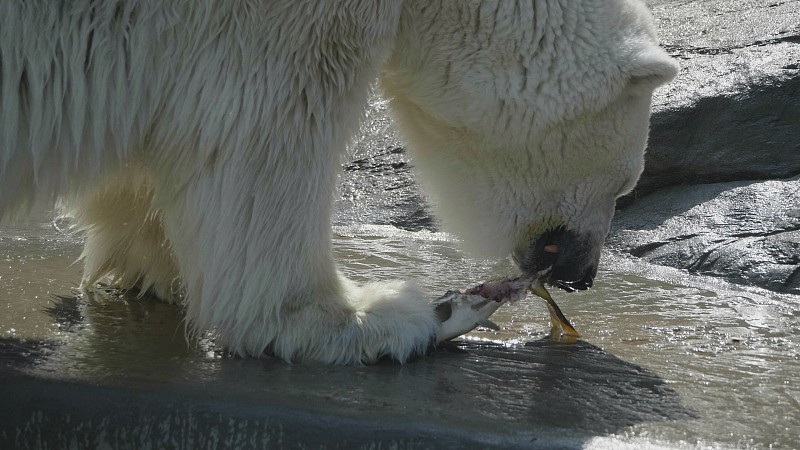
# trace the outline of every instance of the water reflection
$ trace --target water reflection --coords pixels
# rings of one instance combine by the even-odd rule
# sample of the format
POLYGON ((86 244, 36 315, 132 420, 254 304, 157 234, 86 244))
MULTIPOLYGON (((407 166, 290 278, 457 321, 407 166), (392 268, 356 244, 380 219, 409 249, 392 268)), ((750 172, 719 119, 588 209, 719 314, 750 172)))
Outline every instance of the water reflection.
POLYGON ((40 371, 57 373, 65 377, 143 381, 176 378, 201 378, 214 369, 215 362, 224 353, 209 340, 192 338, 187 335, 184 315, 178 306, 169 305, 148 296, 138 296, 133 292, 123 292, 99 288, 87 293, 57 296, 45 310, 52 319, 54 327, 59 331, 53 337, 58 350, 44 359, 34 362, 40 371))
POLYGON ((81 312, 81 308, 78 295, 57 295, 51 304, 43 308, 46 313, 51 317, 55 326, 65 331, 72 331, 84 323, 85 318, 81 312))

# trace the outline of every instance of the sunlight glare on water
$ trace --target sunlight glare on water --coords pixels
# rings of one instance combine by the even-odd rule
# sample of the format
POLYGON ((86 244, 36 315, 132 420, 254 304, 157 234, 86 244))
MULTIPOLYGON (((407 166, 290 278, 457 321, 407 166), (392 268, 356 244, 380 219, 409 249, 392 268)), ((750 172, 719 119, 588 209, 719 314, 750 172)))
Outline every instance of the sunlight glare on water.
MULTIPOLYGON (((800 418, 800 390, 793 381, 800 370, 800 315, 796 298, 694 277, 607 254, 593 290, 568 294, 554 288, 550 289, 557 303, 582 335, 583 340, 624 361, 651 371, 679 393, 686 408, 698 416, 694 419, 636 424, 613 439, 627 440, 647 436, 648 442, 705 442, 736 447, 794 447, 800 418)), ((135 298, 122 300, 106 299, 79 299, 72 310, 68 303, 55 301, 55 295, 69 296, 80 279, 80 267, 72 264, 80 251, 80 240, 54 231, 47 221, 2 231, 3 264, 0 271, 4 313, 0 325, 0 335, 17 339, 45 338, 71 343, 74 352, 67 362, 55 354, 41 370, 112 377, 121 372, 142 376, 159 371, 194 379, 213 378, 228 366, 218 363, 219 352, 207 344, 186 342, 181 314, 173 307, 135 298)), ((439 232, 402 230, 389 225, 354 225, 334 228, 334 248, 342 272, 357 281, 415 280, 433 299, 452 289, 466 289, 489 279, 519 274, 511 261, 486 261, 467 258, 453 237, 439 232)), ((466 338, 472 342, 492 341, 512 349, 544 338, 548 329, 548 313, 541 299, 530 297, 502 308, 491 318, 502 327, 500 331, 478 329, 466 338)))
MULTIPOLYGON (((556 288, 549 288, 555 300, 585 340, 622 359, 655 371, 672 387, 678 390, 689 408, 699 413, 700 420, 676 423, 660 423, 648 432, 666 439, 701 437, 708 442, 724 442, 736 446, 795 446, 800 414, 800 391, 792 381, 800 369, 800 315, 796 298, 697 277, 689 277, 679 271, 643 265, 636 261, 606 253, 594 289, 568 294, 556 288)), ((336 228, 335 248, 343 271, 358 281, 392 280, 400 273, 420 284, 433 298, 451 289, 465 289, 489 279, 519 274, 511 261, 485 261, 470 259, 458 249, 457 241, 445 233, 409 232, 386 226, 360 226, 336 228)), ((548 330, 548 312, 542 300, 530 295, 526 299, 502 308, 491 318, 503 328, 498 332, 479 328, 467 337, 471 340, 488 340, 510 345, 519 345, 544 337, 548 330)))

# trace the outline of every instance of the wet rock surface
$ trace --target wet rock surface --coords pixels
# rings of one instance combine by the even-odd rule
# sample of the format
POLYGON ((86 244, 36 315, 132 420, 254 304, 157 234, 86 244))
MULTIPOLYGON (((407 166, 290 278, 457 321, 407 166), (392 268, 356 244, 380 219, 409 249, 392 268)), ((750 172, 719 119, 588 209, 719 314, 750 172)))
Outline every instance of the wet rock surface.
POLYGON ((800 1, 705 1, 649 0, 665 48, 682 63, 681 73, 673 83, 657 91, 644 173, 633 193, 618 203, 626 209, 615 220, 608 242, 612 248, 655 263, 719 277, 746 285, 755 285, 779 292, 800 293, 800 270, 797 209, 800 199, 798 180, 778 181, 800 174, 800 11, 800 1))
POLYGON ((372 99, 358 138, 351 145, 340 176, 336 202, 334 223, 338 225, 353 223, 391 225, 404 230, 415 231, 436 229, 435 221, 429 212, 427 202, 413 178, 412 162, 388 116, 388 102, 375 95, 372 99))
MULTIPOLYGON (((181 308, 131 294, 100 290, 78 296, 68 294, 77 274, 64 273, 35 290, 24 280, 43 278, 64 261, 51 251, 51 257, 29 262, 26 278, 5 287, 17 294, 6 298, 0 331, 0 448, 399 448, 661 449, 666 448, 791 448, 796 442, 800 393, 791 382, 800 365, 800 319, 797 295, 766 296, 752 290, 688 287, 691 281, 679 276, 680 286, 643 278, 622 267, 603 272, 592 290, 557 297, 561 306, 585 338, 572 345, 545 340, 547 312, 542 302, 532 298, 501 309, 493 318, 503 330, 478 332, 471 337, 495 340, 463 342, 453 351, 438 351, 407 365, 382 364, 366 367, 330 367, 310 364, 290 365, 271 358, 245 360, 229 356, 207 336, 188 340, 181 308)), ((471 284, 463 276, 464 260, 449 246, 446 259, 430 258, 432 248, 447 244, 420 240, 419 232, 403 232, 407 252, 399 256, 397 237, 387 225, 384 237, 373 235, 368 241, 392 245, 351 247, 354 256, 395 260, 392 276, 429 272, 430 293, 471 284)), ((60 240, 61 249, 77 255, 79 247, 60 240)), ((5 267, 0 267, 0 279, 16 276, 5 267)), ((604 267, 615 267, 614 259, 607 255, 604 267)), ((344 268, 364 272, 361 263, 344 268)))
POLYGON ((780 292, 800 294, 800 177, 786 180, 723 183, 667 188, 645 197, 632 207, 617 215, 607 242, 610 248, 647 260, 652 263, 685 269, 691 272, 722 277, 736 283, 758 286, 780 292))
MULTIPOLYGON (((4 401, 17 407, 0 409, 0 447, 16 449, 58 447, 65 443, 82 448, 375 448, 579 448, 594 436, 608 434, 637 424, 692 419, 698 415, 684 407, 677 392, 651 371, 622 360, 590 344, 562 345, 543 340, 513 349, 495 345, 464 344, 455 352, 437 352, 409 366, 383 365, 356 368, 292 367, 274 360, 196 359, 214 376, 207 379, 185 379, 159 365, 176 362, 143 347, 126 357, 144 361, 127 373, 111 369, 112 376, 103 376, 102 364, 115 360, 112 354, 95 362, 102 366, 74 379, 48 376, 48 364, 37 357, 39 349, 35 347, 22 371, 17 350, 26 344, 0 338, 0 379, 4 401), (14 349, 11 361, 5 359, 8 347, 14 349)), ((177 373, 202 373, 202 368, 178 367, 177 373)), ((72 355, 68 347, 53 351, 72 355)))
POLYGON ((644 174, 637 185, 635 195, 644 195, 664 186, 741 180, 786 178, 800 173, 800 24, 800 1, 738 1, 716 0, 703 1, 649 0, 659 31, 663 46, 681 63, 682 69, 675 81, 657 92, 644 174))

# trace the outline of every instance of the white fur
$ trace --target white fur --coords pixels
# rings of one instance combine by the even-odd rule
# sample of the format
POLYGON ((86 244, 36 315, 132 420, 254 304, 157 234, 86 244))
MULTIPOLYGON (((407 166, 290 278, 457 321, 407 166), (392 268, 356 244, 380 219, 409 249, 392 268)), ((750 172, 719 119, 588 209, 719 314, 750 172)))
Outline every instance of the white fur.
POLYGON ((29 1, 0 1, 0 214, 30 202, 68 196, 87 235, 85 284, 107 276, 122 287, 138 286, 173 301, 184 286, 186 313, 195 330, 214 330, 233 353, 255 357, 268 350, 287 360, 314 360, 331 363, 365 363, 387 356, 402 362, 426 349, 440 327, 424 295, 408 283, 354 285, 338 274, 332 257, 330 217, 337 167, 362 115, 370 85, 383 66, 381 80, 412 148, 423 182, 437 201, 447 224, 476 246, 504 253, 548 220, 604 236, 617 193, 630 187, 640 173, 651 89, 673 76, 676 69, 656 46, 648 13, 634 0, 556 1, 343 0, 337 1, 259 0, 117 0, 29 1))
POLYGON ((114 172, 93 191, 86 192, 70 205, 62 205, 63 209, 73 212, 79 228, 85 231, 86 237, 84 251, 81 257, 84 262, 84 276, 81 285, 89 288, 105 277, 112 284, 125 289, 136 287, 143 294, 149 291, 165 301, 175 303, 180 299, 182 291, 178 267, 173 257, 171 248, 165 237, 162 211, 152 209, 153 193, 153 181, 146 176, 147 171, 142 167, 114 172))
POLYGON ((658 47, 651 18, 643 3, 632 0, 495 1, 435 2, 409 0, 393 54, 383 71, 381 83, 390 98, 400 130, 409 143, 420 180, 433 200, 446 228, 457 232, 474 252, 494 257, 507 255, 516 246, 549 227, 562 225, 575 232, 593 236, 599 249, 604 239, 614 210, 615 199, 632 188, 643 169, 643 151, 647 137, 652 89, 674 77, 677 66, 658 47))

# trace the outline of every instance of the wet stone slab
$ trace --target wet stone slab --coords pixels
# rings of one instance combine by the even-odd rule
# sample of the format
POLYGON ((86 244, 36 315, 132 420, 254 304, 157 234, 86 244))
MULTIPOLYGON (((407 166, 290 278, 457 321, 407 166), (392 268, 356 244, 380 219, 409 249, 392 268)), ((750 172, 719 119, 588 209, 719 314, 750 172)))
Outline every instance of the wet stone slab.
MULTIPOLYGON (((791 383, 800 366, 800 297, 714 282, 679 271, 606 255, 595 288, 578 294, 552 293, 584 339, 573 346, 543 340, 548 316, 543 302, 530 298, 500 309, 493 318, 502 328, 499 332, 480 330, 453 350, 436 352, 404 366, 387 363, 366 367, 334 367, 286 364, 271 358, 248 360, 230 357, 209 339, 187 339, 180 308, 130 294, 101 290, 79 296, 70 291, 79 279, 79 268, 69 265, 78 256, 80 241, 58 232, 45 220, 16 229, 0 229, 4 312, 0 321, 0 448, 425 448, 747 448, 792 448, 800 431, 800 391, 791 383)), ((511 263, 494 265, 467 259, 443 235, 384 227, 338 229, 334 244, 345 272, 380 279, 395 277, 416 278, 431 295, 511 272, 511 263)))
POLYGON ((447 351, 438 351, 405 367, 389 363, 366 367, 293 366, 272 359, 244 360, 226 356, 209 342, 188 343, 183 337, 180 313, 173 307, 146 299, 62 297, 47 312, 66 329, 58 341, 24 341, 12 338, 0 338, 0 393, 6 406, 0 410, 0 448, 37 448, 71 446, 82 448, 167 448, 238 447, 252 444, 274 448, 577 448, 597 437, 608 435, 638 424, 693 419, 698 415, 681 404, 680 395, 655 373, 621 359, 590 343, 558 344, 543 338, 511 347, 498 344, 464 343, 447 351))
POLYGON ((754 285, 781 292, 800 294, 800 176, 785 180, 749 181, 666 188, 646 197, 617 215, 607 241, 607 246, 653 263, 684 269, 691 272, 722 277, 737 283, 754 285))

